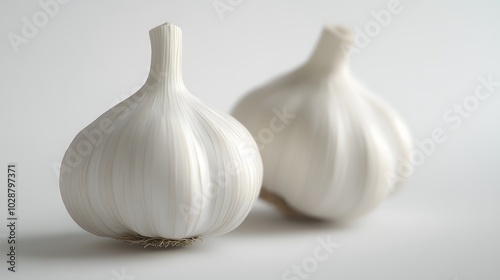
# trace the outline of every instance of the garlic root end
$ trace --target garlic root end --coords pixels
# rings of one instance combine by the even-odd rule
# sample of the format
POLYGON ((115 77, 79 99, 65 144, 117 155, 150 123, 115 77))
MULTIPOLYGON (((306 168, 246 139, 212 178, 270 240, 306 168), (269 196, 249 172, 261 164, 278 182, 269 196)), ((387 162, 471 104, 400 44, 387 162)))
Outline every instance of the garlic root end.
POLYGON ((130 243, 130 245, 140 245, 145 247, 152 246, 156 248, 179 247, 185 247, 191 245, 197 241, 202 240, 202 238, 198 236, 186 238, 178 239, 168 239, 160 237, 147 237, 139 235, 126 235, 117 239, 130 243))

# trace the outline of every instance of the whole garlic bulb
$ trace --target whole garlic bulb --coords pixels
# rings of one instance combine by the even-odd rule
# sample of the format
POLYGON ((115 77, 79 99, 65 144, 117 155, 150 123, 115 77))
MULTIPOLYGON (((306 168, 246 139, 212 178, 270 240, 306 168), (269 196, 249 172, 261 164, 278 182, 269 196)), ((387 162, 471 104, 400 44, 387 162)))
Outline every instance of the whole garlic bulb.
POLYGON ((84 229, 93 234, 152 246, 171 246, 186 245, 204 236, 224 234, 234 229, 245 219, 258 195, 261 187, 263 167, 256 143, 249 132, 231 116, 209 107, 188 92, 184 84, 181 73, 181 29, 173 24, 168 23, 150 30, 152 54, 150 74, 144 86, 135 94, 103 114, 76 136, 64 156, 60 176, 60 189, 65 206, 73 219, 84 229))
POLYGON ((410 134, 406 126, 394 110, 363 87, 351 75, 347 66, 347 55, 353 40, 352 32, 341 27, 325 27, 316 49, 308 61, 301 67, 253 91, 240 101, 232 113, 253 135, 259 147, 264 165, 264 179, 261 197, 275 204, 288 214, 330 220, 346 219, 363 214, 376 206, 402 183, 402 178, 390 179, 391 175, 396 174, 400 160, 409 160, 412 144, 410 134))

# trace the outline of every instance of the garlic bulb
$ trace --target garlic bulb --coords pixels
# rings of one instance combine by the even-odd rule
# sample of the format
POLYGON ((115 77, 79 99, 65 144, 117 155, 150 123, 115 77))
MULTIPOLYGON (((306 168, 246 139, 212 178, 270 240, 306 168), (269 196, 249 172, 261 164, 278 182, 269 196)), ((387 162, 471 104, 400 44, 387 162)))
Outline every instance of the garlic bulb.
POLYGON ((399 160, 409 160, 412 143, 409 131, 395 111, 359 84, 351 75, 347 66, 347 55, 354 38, 351 32, 341 27, 326 27, 313 54, 305 64, 297 69, 248 94, 234 109, 233 116, 249 129, 257 141, 264 165, 264 177, 261 197, 275 204, 288 214, 330 220, 348 219, 365 213, 377 205, 402 183, 402 179, 388 180, 391 174, 397 174, 399 160))
POLYGON ((64 156, 60 174, 60 189, 64 203, 71 217, 84 229, 93 234, 152 246, 169 246, 186 245, 204 236, 221 235, 233 230, 245 219, 258 195, 261 187, 263 167, 256 143, 249 132, 231 116, 209 107, 188 92, 181 77, 181 29, 173 24, 168 23, 150 30, 152 54, 150 74, 145 84, 138 92, 103 114, 76 136, 64 156))

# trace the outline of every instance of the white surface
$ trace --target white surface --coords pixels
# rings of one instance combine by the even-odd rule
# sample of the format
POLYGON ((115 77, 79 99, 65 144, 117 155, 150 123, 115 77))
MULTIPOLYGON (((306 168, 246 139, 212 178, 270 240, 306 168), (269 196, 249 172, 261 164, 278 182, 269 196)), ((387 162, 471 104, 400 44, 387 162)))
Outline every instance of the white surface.
MULTIPOLYGON (((208 239, 192 248, 165 250, 144 249, 92 236, 78 227, 64 209, 54 168, 75 134, 119 100, 135 92, 145 79, 149 65, 149 29, 166 21, 174 22, 184 30, 184 75, 187 88, 201 99, 227 112, 246 91, 306 60, 325 22, 363 28, 372 18, 370 12, 386 8, 389 1, 243 1, 221 21, 210 1, 75 1, 61 7, 59 11, 16 55, 6 37, 9 32, 21 33, 23 16, 30 18, 41 9, 35 1, 3 1, 0 5, 0 60, 0 92, 3 98, 0 104, 0 170, 5 170, 6 162, 18 162, 20 178, 18 274, 8 273, 6 263, 0 262, 1 279, 242 279, 280 279, 286 270, 312 256, 318 244, 316 238, 330 238, 340 245, 307 279, 402 279, 409 280, 478 279, 500 279, 500 171, 500 130, 500 87, 487 99, 455 130, 442 114, 471 95, 478 84, 478 77, 491 75, 500 81, 499 3, 495 1, 400 1, 403 8, 352 60, 352 71, 371 89, 392 104, 405 117, 417 140, 429 137, 433 129, 442 128, 448 137, 415 172, 402 191, 369 215, 348 225, 307 224, 284 220, 271 209, 259 204, 239 229, 225 236, 208 239), (136 278, 117 277, 123 270, 136 278)), ((0 233, 5 237, 5 183, 1 183, 0 199, 0 233)), ((1 239, 0 260, 6 255, 5 239, 1 239)), ((0 182, 6 182, 6 171, 0 171, 0 182)))

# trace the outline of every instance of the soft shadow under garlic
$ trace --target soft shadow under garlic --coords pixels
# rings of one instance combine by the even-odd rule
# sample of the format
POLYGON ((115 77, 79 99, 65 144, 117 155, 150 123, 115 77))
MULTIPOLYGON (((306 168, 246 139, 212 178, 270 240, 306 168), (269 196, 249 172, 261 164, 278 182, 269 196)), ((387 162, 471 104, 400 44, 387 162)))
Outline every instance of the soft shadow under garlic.
POLYGON ((290 216, 285 216, 274 208, 274 206, 258 202, 245 220, 237 229, 230 233, 228 237, 242 236, 251 238, 256 237, 268 237, 272 238, 281 235, 300 235, 306 233, 322 232, 329 231, 333 232, 338 231, 345 231, 354 228, 358 225, 358 220, 350 221, 330 221, 320 220, 290 216))
POLYGON ((171 247, 159 249, 152 247, 145 247, 138 245, 130 245, 126 242, 107 238, 97 237, 85 232, 70 232, 58 234, 33 236, 27 236, 19 239, 21 245, 19 254, 24 258, 29 259, 92 259, 98 257, 115 258, 121 258, 129 256, 135 256, 157 254, 161 254, 165 257, 165 253, 174 252, 177 254, 183 251, 191 251, 195 252, 204 247, 198 246, 206 243, 200 242, 191 246, 187 250, 183 247, 171 247))

